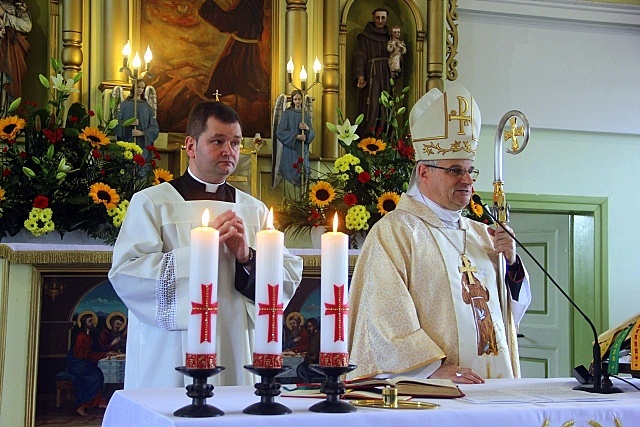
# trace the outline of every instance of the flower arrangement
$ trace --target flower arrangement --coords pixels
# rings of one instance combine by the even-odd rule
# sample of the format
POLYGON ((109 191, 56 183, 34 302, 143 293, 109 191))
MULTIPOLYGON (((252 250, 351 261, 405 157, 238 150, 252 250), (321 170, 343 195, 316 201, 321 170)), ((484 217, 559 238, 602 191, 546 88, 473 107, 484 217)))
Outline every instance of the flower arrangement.
POLYGON ((1 153, 2 171, 0 178, 0 239, 17 234, 24 227, 36 237, 55 231, 61 235, 76 230, 82 230, 89 236, 111 244, 115 241, 132 195, 136 192, 149 186, 172 178, 168 172, 156 168, 156 160, 160 158, 152 145, 145 151, 134 142, 111 142, 109 136, 117 126, 130 126, 135 119, 130 119, 120 124, 116 118, 119 99, 110 98, 109 111, 104 112, 100 104, 88 111, 81 103, 73 103, 65 112, 65 104, 71 93, 79 91, 73 87, 81 79, 81 72, 72 79, 63 78, 61 63, 52 57, 51 63, 56 75, 49 80, 44 75, 39 76, 41 84, 50 91, 50 98, 44 109, 36 109, 35 103, 27 103, 21 115, 15 114, 22 100, 17 99, 11 104, 7 117, 0 120, 0 139, 4 146, 1 153), (94 117, 98 125, 90 126, 90 117, 94 117), (24 137, 24 145, 19 142, 24 137))
MULTIPOLYGON (((339 218, 340 230, 352 236, 365 232, 382 217, 395 209, 401 193, 406 191, 415 162, 411 137, 408 131, 408 120, 401 124, 398 118, 407 110, 402 104, 409 87, 396 94, 393 80, 391 80, 392 93, 383 92, 380 99, 385 112, 384 127, 377 129, 371 129, 368 135, 362 139, 355 133, 364 116, 359 116, 353 125, 338 109, 338 124, 326 123, 327 127, 336 134, 345 154, 335 160, 333 166, 325 165, 327 171, 313 171, 305 181, 306 185, 295 190, 294 195, 286 195, 277 216, 280 230, 284 231, 291 230, 293 235, 308 231, 314 227, 330 225, 336 212, 339 218)), ((305 172, 301 158, 293 167, 305 172)))

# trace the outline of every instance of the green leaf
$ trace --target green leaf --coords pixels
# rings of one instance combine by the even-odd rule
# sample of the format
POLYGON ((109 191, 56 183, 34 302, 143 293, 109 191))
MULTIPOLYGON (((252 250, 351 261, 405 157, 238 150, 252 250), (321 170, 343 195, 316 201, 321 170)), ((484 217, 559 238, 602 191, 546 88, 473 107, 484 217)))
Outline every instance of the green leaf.
POLYGON ((40 165, 41 161, 40 159, 36 157, 32 157, 33 162, 39 165, 40 165))
POLYGON ((326 125, 328 129, 332 132, 337 134, 338 132, 336 125, 332 124, 334 123, 326 122, 326 125))
POLYGON ((8 110, 7 113, 12 113, 17 109, 20 104, 21 100, 21 97, 15 99, 10 105, 8 110))
POLYGON ((359 125, 363 122, 364 118, 364 114, 360 114, 356 119, 354 124, 359 125))
POLYGON ((407 87, 403 88, 402 93, 404 94, 408 92, 410 88, 409 86, 405 86, 407 87))
POLYGON ((390 81, 390 85, 393 86, 395 85, 395 82, 393 78, 391 78, 390 81))
POLYGON ((110 130, 115 128, 118 124, 118 119, 113 119, 108 123, 107 128, 110 130))
POLYGON ((44 76, 45 75, 40 74, 39 77, 39 79, 41 83, 45 88, 49 89, 50 87, 49 79, 44 76))
POLYGON ((54 153, 54 146, 52 143, 47 150, 46 156, 49 158, 52 158, 54 153))
POLYGON ((66 176, 66 173, 62 172, 60 172, 56 174, 56 179, 60 181, 64 180, 66 176))
POLYGON ((78 83, 78 82, 82 77, 83 72, 81 71, 80 71, 73 77, 74 83, 74 84, 78 83))
POLYGON ((402 106, 404 107, 399 108, 397 112, 398 115, 399 113, 399 115, 404 113, 406 111, 406 107, 402 106))
POLYGON ((95 108, 96 115, 98 119, 98 120, 101 124, 104 120, 103 115, 103 109, 101 104, 97 104, 95 108))
POLYGON ((122 127, 125 127, 133 125, 133 124, 136 120, 135 116, 126 120, 122 123, 122 127))

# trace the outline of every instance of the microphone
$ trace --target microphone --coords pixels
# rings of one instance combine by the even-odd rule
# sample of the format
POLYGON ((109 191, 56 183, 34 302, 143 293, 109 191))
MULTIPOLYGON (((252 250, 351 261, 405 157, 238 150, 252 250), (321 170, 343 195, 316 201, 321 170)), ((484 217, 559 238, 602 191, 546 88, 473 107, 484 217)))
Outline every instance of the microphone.
POLYGON ((587 392, 605 394, 618 393, 622 393, 621 389, 612 385, 608 377, 603 380, 601 357, 600 348, 598 341, 598 334, 592 321, 560 286, 555 280, 522 243, 516 238, 514 234, 501 223, 497 219, 488 209, 485 209, 481 199, 477 194, 473 194, 472 198, 474 202, 482 206, 484 212, 500 227, 523 249, 557 289, 583 317, 589 325, 594 336, 593 355, 593 376, 592 378, 593 384, 584 384, 573 387, 573 389, 587 392))

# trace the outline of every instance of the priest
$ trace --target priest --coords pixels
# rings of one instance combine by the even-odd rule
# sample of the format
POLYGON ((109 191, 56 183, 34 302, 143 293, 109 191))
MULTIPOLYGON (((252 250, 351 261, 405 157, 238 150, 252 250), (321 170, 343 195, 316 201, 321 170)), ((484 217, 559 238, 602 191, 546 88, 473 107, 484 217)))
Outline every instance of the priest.
POLYGON ((474 164, 480 128, 480 113, 475 101, 464 87, 451 82, 445 94, 433 88, 414 105, 409 120, 417 161, 407 193, 403 194, 396 209, 377 222, 368 235, 355 268, 350 290, 350 303, 353 319, 350 325, 351 363, 358 365, 351 378, 400 375, 450 379, 457 383, 482 383, 487 378, 511 378, 519 376, 518 350, 515 335, 516 328, 531 300, 528 276, 516 252, 514 240, 500 227, 494 229, 461 216, 461 211, 469 202, 477 173, 474 164), (503 319, 500 295, 507 291, 507 316, 503 319), (500 262, 506 263, 506 277, 499 277, 500 262))
MULTIPOLYGON (((215 384, 224 385, 254 384, 255 379, 243 366, 251 363, 254 322, 255 272, 256 231, 266 228, 268 210, 262 202, 226 183, 226 179, 234 171, 239 159, 242 135, 239 116, 233 109, 219 102, 211 101, 198 103, 189 115, 185 147, 189 160, 188 170, 179 178, 136 193, 133 197, 114 248, 113 262, 109 277, 117 293, 130 310, 126 355, 125 388, 162 388, 183 386, 186 378, 173 368, 185 365, 188 319, 190 310, 189 289, 190 230, 201 224, 203 213, 207 207, 213 215, 211 226, 220 231, 219 259, 210 259, 218 263, 217 364, 227 368, 210 380, 215 384)), ((291 297, 301 278, 302 260, 285 250, 283 286, 285 299, 291 297)))

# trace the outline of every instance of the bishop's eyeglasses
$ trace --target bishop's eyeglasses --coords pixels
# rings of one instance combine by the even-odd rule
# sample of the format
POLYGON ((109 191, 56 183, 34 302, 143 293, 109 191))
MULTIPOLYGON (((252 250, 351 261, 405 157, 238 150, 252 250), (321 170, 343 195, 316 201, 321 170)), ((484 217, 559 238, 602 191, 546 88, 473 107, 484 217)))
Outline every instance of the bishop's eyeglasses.
POLYGON ((468 173, 474 182, 475 182, 479 174, 479 170, 472 167, 468 169, 458 166, 447 168, 431 165, 426 164, 424 165, 430 168, 440 169, 445 171, 451 176, 455 177, 459 179, 463 177, 464 175, 468 173))

